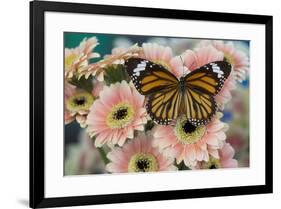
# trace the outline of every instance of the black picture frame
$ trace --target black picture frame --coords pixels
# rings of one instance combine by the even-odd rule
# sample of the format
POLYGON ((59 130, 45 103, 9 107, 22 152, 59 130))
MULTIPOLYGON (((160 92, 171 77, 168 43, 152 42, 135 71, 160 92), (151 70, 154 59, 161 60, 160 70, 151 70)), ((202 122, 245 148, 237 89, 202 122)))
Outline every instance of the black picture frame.
POLYGON ((273 17, 261 15, 240 14, 209 12, 148 8, 117 6, 71 3, 53 2, 35 1, 30 3, 30 207, 35 208, 97 204, 131 202, 145 201, 166 200, 188 198, 192 198, 254 194, 269 193, 273 193, 273 103, 273 60, 272 56, 273 50, 273 17), (265 64, 266 74, 266 111, 266 133, 265 137, 266 141, 265 151, 266 155, 265 176, 265 185, 214 188, 185 190, 135 193, 86 196, 59 197, 51 198, 46 198, 44 191, 44 123, 44 106, 45 102, 44 97, 44 35, 44 15, 46 11, 74 13, 100 14, 107 15, 152 17, 162 18, 195 20, 229 22, 259 24, 265 24, 266 50, 265 64))

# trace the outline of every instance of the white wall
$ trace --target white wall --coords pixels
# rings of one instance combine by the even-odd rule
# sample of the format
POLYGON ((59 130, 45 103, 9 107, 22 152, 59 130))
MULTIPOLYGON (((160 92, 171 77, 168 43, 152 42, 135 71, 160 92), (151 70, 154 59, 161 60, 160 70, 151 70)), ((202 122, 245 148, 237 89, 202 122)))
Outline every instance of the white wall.
MULTIPOLYGON (((0 7, 1 11, 0 54, 0 70, 1 74, 0 85, 0 108, 1 112, 0 121, 0 165, 1 169, 0 174, 0 208, 26 208, 28 203, 28 145, 29 141, 28 134, 28 92, 29 70, 28 66, 29 58, 28 50, 29 42, 29 35, 28 2, 21 0, 2 1, 0 7)), ((281 85, 281 17, 281 6, 279 6, 277 0, 255 1, 235 0, 231 1, 219 0, 206 1, 200 0, 193 1, 181 0, 121 0, 117 1, 111 0, 71 0, 75 2, 81 2, 107 4, 114 4, 135 6, 158 7, 180 9, 242 13, 265 14, 274 16, 274 107, 281 107, 281 97, 280 93, 281 85)), ((281 121, 281 113, 280 109, 274 108, 274 175, 274 194, 227 197, 170 201, 119 204, 98 206, 76 207, 77 208, 86 208, 123 209, 135 207, 135 209, 152 208, 194 208, 198 209, 203 208, 244 208, 249 207, 274 208, 278 203, 281 204, 281 164, 279 160, 281 157, 281 131, 280 127, 281 121)))

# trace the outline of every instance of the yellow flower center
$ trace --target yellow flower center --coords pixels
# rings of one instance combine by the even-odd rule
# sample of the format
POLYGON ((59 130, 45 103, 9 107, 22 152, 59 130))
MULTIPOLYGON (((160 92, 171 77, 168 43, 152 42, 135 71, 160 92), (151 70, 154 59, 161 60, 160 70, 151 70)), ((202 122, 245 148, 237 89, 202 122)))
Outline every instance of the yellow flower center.
POLYGON ((231 64, 232 65, 236 64, 235 63, 235 60, 233 56, 232 55, 228 53, 224 53, 224 60, 231 64))
POLYGON ((89 93, 85 91, 78 91, 78 92, 73 95, 74 96, 69 97, 66 101, 66 107, 69 111, 74 112, 84 111, 89 110, 94 101, 94 97, 89 93))
POLYGON ((191 124, 186 118, 187 117, 181 117, 177 122, 175 128, 174 127, 174 132, 177 138, 181 143, 186 144, 192 144, 197 142, 204 136, 206 129, 206 127, 204 126, 199 126, 197 127, 191 124))
POLYGON ((65 57, 65 68, 67 69, 71 68, 72 64, 78 59, 78 55, 77 55, 73 53, 69 54, 69 55, 65 57))
POLYGON ((120 103, 114 106, 113 106, 106 119, 106 121, 107 125, 111 128, 122 128, 128 125, 132 120, 134 115, 134 111, 133 107, 129 104, 125 103, 120 103))
POLYGON ((148 172, 157 171, 158 169, 158 164, 156 159, 154 155, 147 153, 137 153, 131 157, 128 166, 128 172, 148 172))
POLYGON ((65 68, 67 72, 70 72, 74 70, 74 71, 76 70, 80 71, 78 70, 88 65, 88 60, 84 60, 83 63, 80 59, 82 56, 83 58, 83 53, 79 54, 72 53, 70 54, 69 55, 65 57, 65 68), (73 67, 75 66, 72 65, 77 64, 77 67, 76 65, 74 69, 73 67))
POLYGON ((205 169, 216 169, 221 168, 221 165, 219 159, 213 158, 215 157, 210 157, 209 161, 207 162, 203 162, 202 164, 202 168, 205 169))

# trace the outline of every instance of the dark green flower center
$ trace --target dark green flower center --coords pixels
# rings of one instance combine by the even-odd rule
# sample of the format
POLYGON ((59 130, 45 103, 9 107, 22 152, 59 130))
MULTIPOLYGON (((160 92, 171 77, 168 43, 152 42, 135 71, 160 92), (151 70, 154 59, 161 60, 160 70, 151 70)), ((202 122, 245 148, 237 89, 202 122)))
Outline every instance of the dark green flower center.
POLYGON ((194 132, 196 129, 196 127, 189 122, 187 120, 183 125, 182 127, 185 133, 188 133, 186 134, 194 132))
POLYGON ((134 155, 133 155, 130 160, 128 166, 128 171, 131 172, 149 172, 156 171, 158 170, 158 166, 157 159, 152 154, 146 153, 138 153, 134 155))
POLYGON ((181 143, 186 144, 191 144, 196 143, 204 136, 206 129, 206 127, 204 126, 195 126, 190 123, 185 116, 178 118, 176 125, 174 129, 174 132, 177 138, 181 143))
POLYGON ((79 98, 75 98, 74 101, 77 105, 84 105, 85 101, 86 103, 86 98, 84 97, 77 97, 79 98))
POLYGON ((142 172, 145 172, 150 166, 150 164, 147 159, 141 159, 137 161, 137 165, 138 169, 142 172))
POLYGON ((128 109, 126 108, 121 108, 115 112, 113 118, 114 116, 114 119, 118 120, 122 120, 123 119, 127 116, 128 112, 128 109))
POLYGON ((94 100, 93 96, 89 93, 85 91, 78 91, 73 95, 69 97, 66 101, 66 107, 69 111, 73 112, 86 111, 90 108, 94 101, 94 100))
POLYGON ((202 164, 202 168, 205 169, 217 169, 221 168, 221 165, 219 159, 213 158, 215 157, 210 157, 209 161, 207 162, 203 162, 202 164))
POLYGON ((217 169, 217 166, 215 164, 211 164, 213 165, 210 165, 209 169, 217 169))
POLYGON ((132 121, 134 117, 134 110, 131 104, 125 103, 120 103, 113 106, 111 110, 107 116, 106 122, 109 127, 112 128, 122 128, 124 127, 132 121))

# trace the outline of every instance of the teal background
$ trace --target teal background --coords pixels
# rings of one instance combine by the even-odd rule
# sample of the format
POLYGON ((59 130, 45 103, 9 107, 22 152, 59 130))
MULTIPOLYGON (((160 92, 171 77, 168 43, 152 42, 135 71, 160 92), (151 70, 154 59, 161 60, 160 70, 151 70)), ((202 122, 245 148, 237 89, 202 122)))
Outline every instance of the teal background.
MULTIPOLYGON (((95 49, 95 51, 99 52, 101 55, 110 54, 113 46, 112 42, 116 36, 117 35, 111 35, 109 34, 105 36, 106 35, 100 34, 81 33, 73 33, 65 32, 64 35, 64 47, 67 48, 73 48, 77 47, 84 38, 90 38, 94 36, 96 37, 101 44, 98 45, 95 49)), ((94 61, 92 60, 91 60, 92 62, 94 61)))
POLYGON ((99 53, 101 56, 101 58, 98 58, 90 60, 90 64, 100 59, 105 55, 107 54, 111 54, 111 50, 115 47, 114 45, 114 41, 119 38, 121 37, 125 38, 131 43, 137 43, 140 45, 145 42, 150 38, 149 36, 145 36, 125 35, 107 34, 87 33, 65 32, 64 35, 64 47, 67 48, 73 48, 77 47, 84 38, 90 38, 94 36, 98 39, 99 45, 95 47, 95 51, 99 53))

